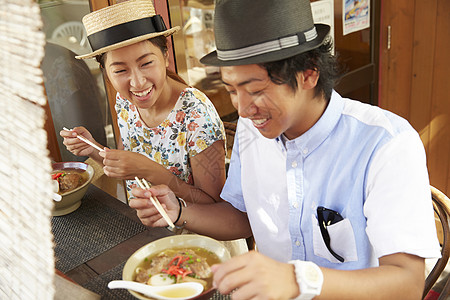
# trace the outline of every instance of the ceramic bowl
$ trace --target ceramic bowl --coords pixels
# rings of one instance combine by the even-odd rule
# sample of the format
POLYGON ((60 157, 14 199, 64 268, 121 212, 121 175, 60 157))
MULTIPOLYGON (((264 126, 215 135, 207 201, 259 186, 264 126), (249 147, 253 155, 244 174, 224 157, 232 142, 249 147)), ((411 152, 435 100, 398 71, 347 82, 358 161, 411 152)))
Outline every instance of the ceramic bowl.
POLYGON ((68 192, 61 194, 62 198, 60 201, 54 201, 54 207, 52 213, 53 216, 60 216, 68 214, 74 211, 80 207, 82 198, 85 195, 90 183, 91 183, 94 175, 94 169, 90 165, 83 162, 58 162, 52 164, 53 171, 54 170, 77 169, 86 171, 88 174, 88 180, 82 185, 68 192))
MULTIPOLYGON (((126 262, 124 266, 122 275, 124 280, 133 281, 136 268, 143 263, 145 259, 167 249, 173 248, 196 247, 204 248, 216 254, 222 263, 230 258, 230 254, 227 248, 223 244, 216 240, 205 236, 194 234, 184 234, 182 235, 178 235, 162 238, 152 242, 142 247, 132 254, 126 262)), ((194 299, 210 299, 215 292, 215 289, 210 288, 194 299)), ((152 299, 134 291, 128 290, 135 297, 142 300, 147 300, 152 299)))

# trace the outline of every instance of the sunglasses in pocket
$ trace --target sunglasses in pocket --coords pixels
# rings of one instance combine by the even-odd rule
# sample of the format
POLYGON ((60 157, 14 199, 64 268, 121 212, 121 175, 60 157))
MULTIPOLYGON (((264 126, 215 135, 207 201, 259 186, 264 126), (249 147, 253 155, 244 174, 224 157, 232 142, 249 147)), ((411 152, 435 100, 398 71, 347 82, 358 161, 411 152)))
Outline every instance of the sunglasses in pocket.
POLYGON ((340 262, 344 262, 344 258, 335 252, 331 247, 331 242, 330 235, 328 231, 328 226, 335 224, 344 219, 339 213, 333 210, 320 206, 317 209, 317 215, 320 231, 324 242, 329 252, 340 262))

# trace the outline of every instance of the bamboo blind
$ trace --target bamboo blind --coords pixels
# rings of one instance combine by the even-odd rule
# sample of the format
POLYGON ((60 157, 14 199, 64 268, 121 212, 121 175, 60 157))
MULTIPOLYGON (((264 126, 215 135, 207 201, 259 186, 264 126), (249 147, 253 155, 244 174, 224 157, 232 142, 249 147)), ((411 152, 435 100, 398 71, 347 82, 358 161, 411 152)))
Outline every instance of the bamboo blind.
POLYGON ((54 299, 54 272, 53 238, 51 231, 51 210, 53 206, 50 174, 51 166, 47 148, 47 137, 44 128, 45 114, 42 107, 46 100, 43 88, 43 78, 40 66, 44 53, 45 35, 41 30, 43 26, 38 3, 31 0, 0 0, 0 134, 0 299, 54 299))

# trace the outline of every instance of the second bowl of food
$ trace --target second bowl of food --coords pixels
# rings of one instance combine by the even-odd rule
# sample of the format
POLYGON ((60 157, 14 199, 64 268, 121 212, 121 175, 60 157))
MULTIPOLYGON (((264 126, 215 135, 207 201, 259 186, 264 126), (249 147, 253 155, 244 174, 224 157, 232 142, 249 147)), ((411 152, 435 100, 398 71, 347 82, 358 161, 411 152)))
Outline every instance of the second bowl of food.
MULTIPOLYGON (((230 258, 230 254, 223 244, 218 241, 208 237, 194 234, 183 234, 161 238, 142 247, 132 254, 125 264, 123 271, 123 280, 135 281, 151 285, 162 285, 193 281, 201 283, 204 287, 203 293, 194 299, 209 299, 215 292, 212 286, 212 273, 210 269, 211 265, 223 262, 230 258)), ((141 294, 130 290, 129 292, 138 299, 145 300, 152 299, 141 294)))
POLYGON ((94 176, 94 171, 93 167, 86 163, 82 162, 58 162, 52 164, 53 171, 52 172, 52 179, 54 180, 57 191, 56 191, 61 197, 61 201, 56 201, 52 213, 53 216, 60 216, 68 214, 80 207, 81 201, 87 190, 94 176))

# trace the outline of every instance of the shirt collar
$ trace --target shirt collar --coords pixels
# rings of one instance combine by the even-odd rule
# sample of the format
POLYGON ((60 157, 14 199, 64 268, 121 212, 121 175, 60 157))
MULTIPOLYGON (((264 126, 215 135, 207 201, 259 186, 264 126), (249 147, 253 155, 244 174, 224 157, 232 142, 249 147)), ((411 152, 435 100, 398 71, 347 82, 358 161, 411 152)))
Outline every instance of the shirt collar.
POLYGON ((343 110, 344 104, 342 97, 338 93, 333 90, 331 98, 323 114, 317 122, 306 132, 300 136, 292 140, 287 140, 284 144, 281 136, 276 139, 279 144, 284 145, 286 149, 300 150, 302 154, 306 157, 318 147, 330 134, 337 124, 341 116, 343 110))

